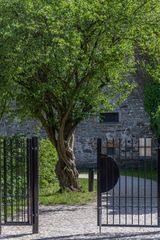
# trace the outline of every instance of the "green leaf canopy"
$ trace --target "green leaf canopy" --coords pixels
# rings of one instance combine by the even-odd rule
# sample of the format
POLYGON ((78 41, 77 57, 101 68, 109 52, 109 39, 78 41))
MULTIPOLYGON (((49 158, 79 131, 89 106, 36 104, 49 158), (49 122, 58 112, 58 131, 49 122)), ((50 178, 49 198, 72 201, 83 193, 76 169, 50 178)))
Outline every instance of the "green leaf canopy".
POLYGON ((51 125, 54 129, 58 130, 61 124, 62 119, 65 115, 67 119, 75 125, 91 114, 99 112, 102 105, 106 110, 111 108, 111 98, 116 105, 126 98, 133 87, 132 82, 128 80, 129 73, 133 72, 135 65, 135 61, 134 52, 136 43, 143 45, 148 40, 143 36, 150 36, 152 32, 152 26, 155 21, 155 17, 159 10, 159 1, 145 0, 141 1, 137 0, 93 0, 61 0, 57 1, 53 0, 0 0, 0 19, 1 29, 0 34, 1 38, 0 42, 1 52, 1 85, 5 83, 15 97, 17 104, 21 110, 26 114, 26 112, 39 119, 46 126, 51 125))

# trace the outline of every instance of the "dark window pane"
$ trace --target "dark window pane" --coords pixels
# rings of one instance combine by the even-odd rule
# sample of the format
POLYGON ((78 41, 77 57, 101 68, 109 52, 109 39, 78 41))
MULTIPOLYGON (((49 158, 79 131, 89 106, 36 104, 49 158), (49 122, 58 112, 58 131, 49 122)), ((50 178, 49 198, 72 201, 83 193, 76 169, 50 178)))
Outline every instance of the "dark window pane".
POLYGON ((117 113, 101 113, 100 116, 100 121, 103 122, 109 122, 107 123, 115 122, 115 123, 119 122, 119 113, 115 112, 117 113))
POLYGON ((110 147, 108 148, 107 149, 107 155, 114 155, 115 154, 115 150, 114 147, 110 147))

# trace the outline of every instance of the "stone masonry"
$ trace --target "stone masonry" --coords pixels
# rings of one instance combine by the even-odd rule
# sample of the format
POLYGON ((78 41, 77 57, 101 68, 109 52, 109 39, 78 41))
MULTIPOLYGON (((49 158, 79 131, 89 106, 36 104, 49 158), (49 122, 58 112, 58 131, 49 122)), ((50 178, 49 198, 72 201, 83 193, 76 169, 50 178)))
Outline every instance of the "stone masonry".
MULTIPOLYGON (((75 141, 75 153, 77 165, 82 166, 90 164, 95 164, 96 160, 96 138, 106 138, 110 139, 114 138, 129 139, 133 136, 138 138, 139 137, 152 136, 152 132, 150 128, 150 124, 149 117, 145 111, 144 108, 142 93, 137 89, 132 92, 132 93, 125 102, 115 110, 115 112, 119 112, 119 123, 103 123, 99 121, 99 117, 94 117, 87 120, 83 122, 78 126, 76 130, 75 141)), ((1 121, 0 128, 0 136, 11 136, 19 134, 29 136, 37 135, 41 137, 46 137, 44 130, 40 127, 38 123, 34 121, 28 121, 21 123, 16 117, 13 122, 13 120, 3 119, 5 120, 1 121)))
POLYGON ((150 127, 150 122, 148 114, 145 112, 142 94, 139 89, 135 89, 131 94, 125 102, 124 102, 114 111, 119 113, 119 123, 103 123, 99 121, 99 117, 95 117, 81 123, 76 130, 75 147, 75 152, 77 164, 85 166, 89 164, 95 165, 96 161, 96 138, 118 139, 122 139, 122 142, 125 138, 129 142, 133 136, 134 137, 138 138, 142 137, 152 137, 153 134, 150 127))

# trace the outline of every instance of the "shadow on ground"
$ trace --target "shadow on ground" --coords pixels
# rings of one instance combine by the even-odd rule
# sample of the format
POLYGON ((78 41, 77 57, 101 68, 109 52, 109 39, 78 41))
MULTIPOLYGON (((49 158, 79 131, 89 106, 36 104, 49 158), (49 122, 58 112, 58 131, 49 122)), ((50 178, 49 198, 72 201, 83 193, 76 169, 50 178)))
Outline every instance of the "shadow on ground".
POLYGON ((86 209, 84 208, 88 205, 86 204, 81 204, 77 205, 64 205, 57 207, 53 206, 55 207, 53 209, 52 206, 48 206, 48 209, 47 207, 43 209, 40 208, 39 213, 39 215, 43 215, 45 214, 52 213, 67 212, 72 212, 81 210, 86 209))
POLYGON ((82 235, 80 234, 63 236, 49 237, 36 237, 36 235, 28 234, 18 234, 20 235, 14 234, 16 235, 1 236, 0 239, 17 239, 23 237, 23 240, 25 236, 30 236, 32 235, 34 240, 98 240, 96 239, 102 240, 119 239, 119 240, 128 239, 137 239, 142 240, 149 239, 159 240, 160 238, 160 236, 157 237, 155 236, 160 234, 160 231, 151 231, 153 232, 132 233, 125 234, 120 233, 114 234, 107 233, 99 235, 97 235, 94 233, 86 234, 82 235))

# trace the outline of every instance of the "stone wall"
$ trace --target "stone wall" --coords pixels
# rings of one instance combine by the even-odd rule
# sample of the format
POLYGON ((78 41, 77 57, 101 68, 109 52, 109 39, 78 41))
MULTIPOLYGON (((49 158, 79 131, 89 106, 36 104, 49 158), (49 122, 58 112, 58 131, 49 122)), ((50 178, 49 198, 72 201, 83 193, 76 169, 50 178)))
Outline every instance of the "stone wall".
MULTIPOLYGON (((75 143, 75 152, 77 164, 80 166, 91 165, 96 163, 96 139, 99 138, 109 138, 107 139, 118 138, 125 139, 129 142, 132 136, 137 137, 152 136, 150 125, 149 117, 144 110, 144 106, 143 102, 142 93, 140 93, 138 89, 133 92, 125 102, 114 111, 119 112, 119 123, 100 123, 99 117, 94 117, 83 122, 78 126, 76 130, 75 143)), ((22 134, 29 137, 35 135, 35 134, 41 137, 46 137, 45 131, 41 127, 36 121, 27 121, 22 123, 16 118, 13 120, 5 119, 1 121, 0 128, 0 135, 7 136, 12 136, 16 134, 22 134)))
POLYGON ((11 119, 7 119, 5 118, 1 120, 0 125, 0 136, 8 136, 23 135, 27 137, 31 137, 35 135, 42 138, 47 136, 45 132, 41 126, 37 121, 33 120, 21 121, 17 118, 11 119))
POLYGON ((85 166, 89 163, 91 165, 95 165, 96 161, 96 138, 106 138, 110 139, 114 138, 117 139, 121 138, 123 142, 125 138, 129 144, 133 136, 137 138, 142 137, 150 137, 153 135, 150 126, 150 122, 148 114, 145 112, 142 94, 138 89, 135 89, 125 102, 114 111, 119 113, 119 123, 103 123, 99 121, 99 117, 95 117, 81 123, 76 130, 75 147, 75 152, 77 164, 85 166))

